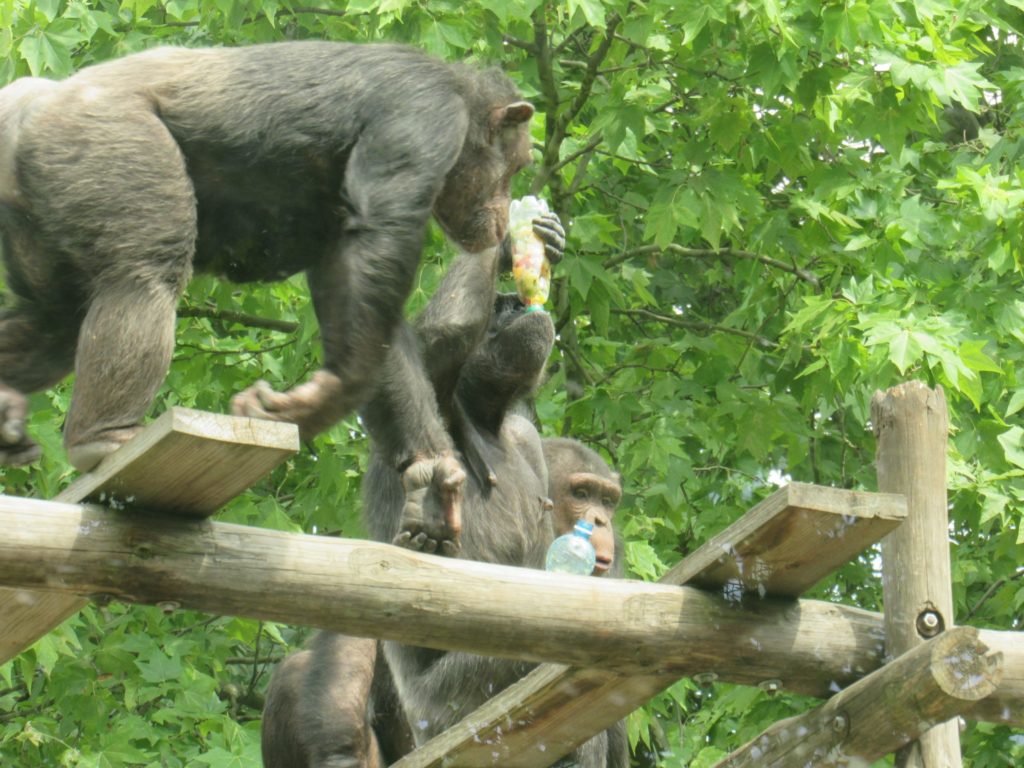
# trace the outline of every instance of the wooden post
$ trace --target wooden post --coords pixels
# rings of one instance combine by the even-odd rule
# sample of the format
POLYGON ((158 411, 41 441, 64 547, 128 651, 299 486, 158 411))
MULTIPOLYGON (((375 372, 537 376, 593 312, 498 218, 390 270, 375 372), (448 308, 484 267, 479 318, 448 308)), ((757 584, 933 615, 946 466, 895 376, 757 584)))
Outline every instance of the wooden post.
MULTIPOLYGON (((872 420, 877 441, 876 467, 879 491, 905 494, 908 506, 908 519, 882 541, 883 585, 887 655, 897 657, 954 625, 953 614, 946 489, 947 409, 942 388, 930 389, 921 382, 909 382, 875 395, 872 402, 872 420)), ((935 727, 896 754, 898 768, 958 768, 962 765, 958 728, 955 720, 935 727)))

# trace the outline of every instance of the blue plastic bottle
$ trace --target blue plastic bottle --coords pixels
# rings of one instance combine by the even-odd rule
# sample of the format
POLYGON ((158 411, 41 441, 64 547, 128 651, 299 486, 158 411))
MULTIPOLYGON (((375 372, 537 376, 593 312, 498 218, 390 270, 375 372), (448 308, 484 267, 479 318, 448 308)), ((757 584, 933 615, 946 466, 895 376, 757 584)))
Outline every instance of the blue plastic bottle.
POLYGON ((547 551, 546 560, 546 570, 556 572, 584 575, 589 575, 593 572, 596 561, 596 554, 593 546, 590 541, 593 528, 591 523, 581 520, 576 522, 573 532, 560 536, 554 540, 547 551))

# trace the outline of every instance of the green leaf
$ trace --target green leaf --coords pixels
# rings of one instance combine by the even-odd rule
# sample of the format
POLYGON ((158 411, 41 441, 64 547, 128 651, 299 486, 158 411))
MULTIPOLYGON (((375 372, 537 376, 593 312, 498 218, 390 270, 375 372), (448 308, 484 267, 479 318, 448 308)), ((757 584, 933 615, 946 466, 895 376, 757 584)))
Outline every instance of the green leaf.
POLYGON ((1017 413, 1024 407, 1024 389, 1018 389, 1012 395, 1005 414, 1005 418, 1008 418, 1017 413))
POLYGON ((889 343, 889 359, 896 367, 903 375, 921 359, 923 352, 920 343, 920 335, 906 330, 900 330, 889 343))
POLYGON ((589 25, 596 27, 603 26, 605 19, 605 9, 603 0, 567 0, 570 16, 574 16, 577 10, 582 11, 584 17, 589 25))
POLYGON ((1015 466, 1024 468, 1024 429, 1015 426, 999 435, 997 439, 1003 449, 1004 454, 1007 461, 1015 466))

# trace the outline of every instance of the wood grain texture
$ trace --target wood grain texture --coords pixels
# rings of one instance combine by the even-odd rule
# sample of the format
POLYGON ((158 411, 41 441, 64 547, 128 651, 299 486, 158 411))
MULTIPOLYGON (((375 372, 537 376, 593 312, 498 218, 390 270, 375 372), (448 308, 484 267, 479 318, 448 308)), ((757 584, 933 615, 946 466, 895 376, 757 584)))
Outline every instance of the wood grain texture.
POLYGON ((296 534, 166 515, 140 515, 101 508, 0 496, 0 525, 8 534, 0 538, 0 585, 81 595, 97 595, 149 604, 172 602, 189 609, 313 626, 352 635, 381 637, 411 644, 534 661, 548 661, 641 674, 685 675, 713 669, 724 679, 753 683, 784 673, 794 690, 823 695, 833 685, 851 682, 879 664, 883 650, 880 617, 863 610, 816 601, 757 599, 744 604, 693 588, 575 576, 426 555, 379 543, 296 534))
POLYGON ((708 589, 783 597, 799 597, 822 579, 898 526, 906 518, 906 502, 902 495, 860 492, 793 482, 782 488, 749 511, 735 523, 708 541, 678 564, 661 579, 661 583, 690 584, 708 589))
MULTIPOLYGON (((876 463, 879 490, 906 495, 909 515, 905 523, 882 541, 883 595, 886 613, 887 651, 896 658, 927 639, 953 625, 952 579, 949 553, 946 478, 948 415, 942 388, 933 390, 920 382, 909 382, 875 394, 871 404, 872 422, 877 442, 876 463), (928 629, 923 621, 934 617, 935 625, 928 629)), ((958 725, 953 721, 934 728, 898 754, 896 764, 902 768, 959 768, 962 764, 958 725)))
POLYGON ((209 516, 263 477, 299 449, 298 428, 292 424, 216 414, 176 407, 163 414, 134 439, 106 458, 95 470, 80 477, 55 499, 59 501, 96 501, 118 508, 122 506, 201 517, 209 516))
MULTIPOLYGON (((740 601, 745 595, 796 597, 896 527, 906 515, 906 502, 900 495, 859 492, 795 483, 777 491, 667 572, 658 583, 676 585, 692 583, 721 593, 727 600, 740 601)), ((397 763, 394 768, 439 768, 443 766, 491 766, 499 754, 498 764, 512 768, 544 767, 619 720, 677 681, 679 674, 622 677, 605 670, 542 666, 468 716, 465 720, 397 763)), ((756 682, 779 677, 788 688, 796 682, 785 671, 766 672, 756 682)), ((722 674, 713 665, 698 671, 722 674)))
MULTIPOLYGON (((173 407, 120 449, 106 458, 91 472, 80 477, 56 497, 59 502, 75 502, 94 498, 120 508, 158 509, 201 518, 211 514, 261 478, 299 448, 298 431, 294 425, 209 413, 173 407)), ((22 589, 0 588, 0 663, 13 657, 86 605, 85 600, 71 595, 22 589)))
POLYGON ((789 768, 793 766, 846 766, 857 760, 866 765, 903 747, 930 727, 953 718, 996 690, 1003 674, 1003 659, 1000 653, 991 651, 979 639, 977 630, 965 627, 953 629, 911 649, 898 658, 837 694, 822 706, 801 715, 778 722, 759 736, 717 764, 716 768, 789 768))

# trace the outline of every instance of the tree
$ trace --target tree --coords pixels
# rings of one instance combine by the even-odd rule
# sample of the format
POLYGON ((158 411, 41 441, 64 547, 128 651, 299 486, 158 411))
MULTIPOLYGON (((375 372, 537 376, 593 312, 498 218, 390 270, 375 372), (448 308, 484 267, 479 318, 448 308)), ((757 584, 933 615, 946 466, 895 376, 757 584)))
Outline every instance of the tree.
MULTIPOLYGON (((868 403, 873 392, 912 377, 943 385, 951 408, 950 497, 957 620, 1002 629, 1021 629, 1024 600, 1024 380, 1024 298, 1021 291, 1024 122, 1024 5, 1017 1, 754 0, 750 3, 601 0, 353 0, 315 7, 284 0, 94 0, 15 0, 0 8, 0 73, 5 81, 29 73, 60 77, 83 65, 158 44, 208 45, 300 38, 404 40, 448 58, 474 57, 503 64, 538 107, 536 164, 517 189, 545 194, 571 228, 552 303, 560 340, 536 409, 547 433, 572 435, 607 453, 627 479, 622 523, 632 575, 651 580, 788 478, 850 488, 875 488, 868 403)), ((256 765, 259 702, 270 664, 305 637, 302 629, 140 608, 92 607, 0 670, 0 758, 18 766, 256 765)), ((311 316, 303 290, 291 281, 254 292, 203 279, 194 281, 183 304, 176 360, 155 410, 174 403, 222 411, 232 393, 259 376, 297 382, 309 364, 311 316), (267 317, 298 324, 267 327, 267 317)), ((629 721, 638 765, 705 766, 805 703, 782 693, 682 681, 629 721)), ((283 528, 359 535, 358 488, 367 450, 357 421, 349 419, 223 513, 222 519, 283 528)), ((67 384, 36 398, 32 428, 48 452, 41 465, 2 474, 4 492, 50 497, 67 477, 57 431, 68 400, 67 384)), ((1023 739, 1002 727, 970 725, 963 740, 973 767, 1024 763, 1023 739)), ((820 587, 818 596, 877 609, 881 591, 871 552, 820 587)), ((435 233, 412 308, 430 294, 448 254, 435 233)))

